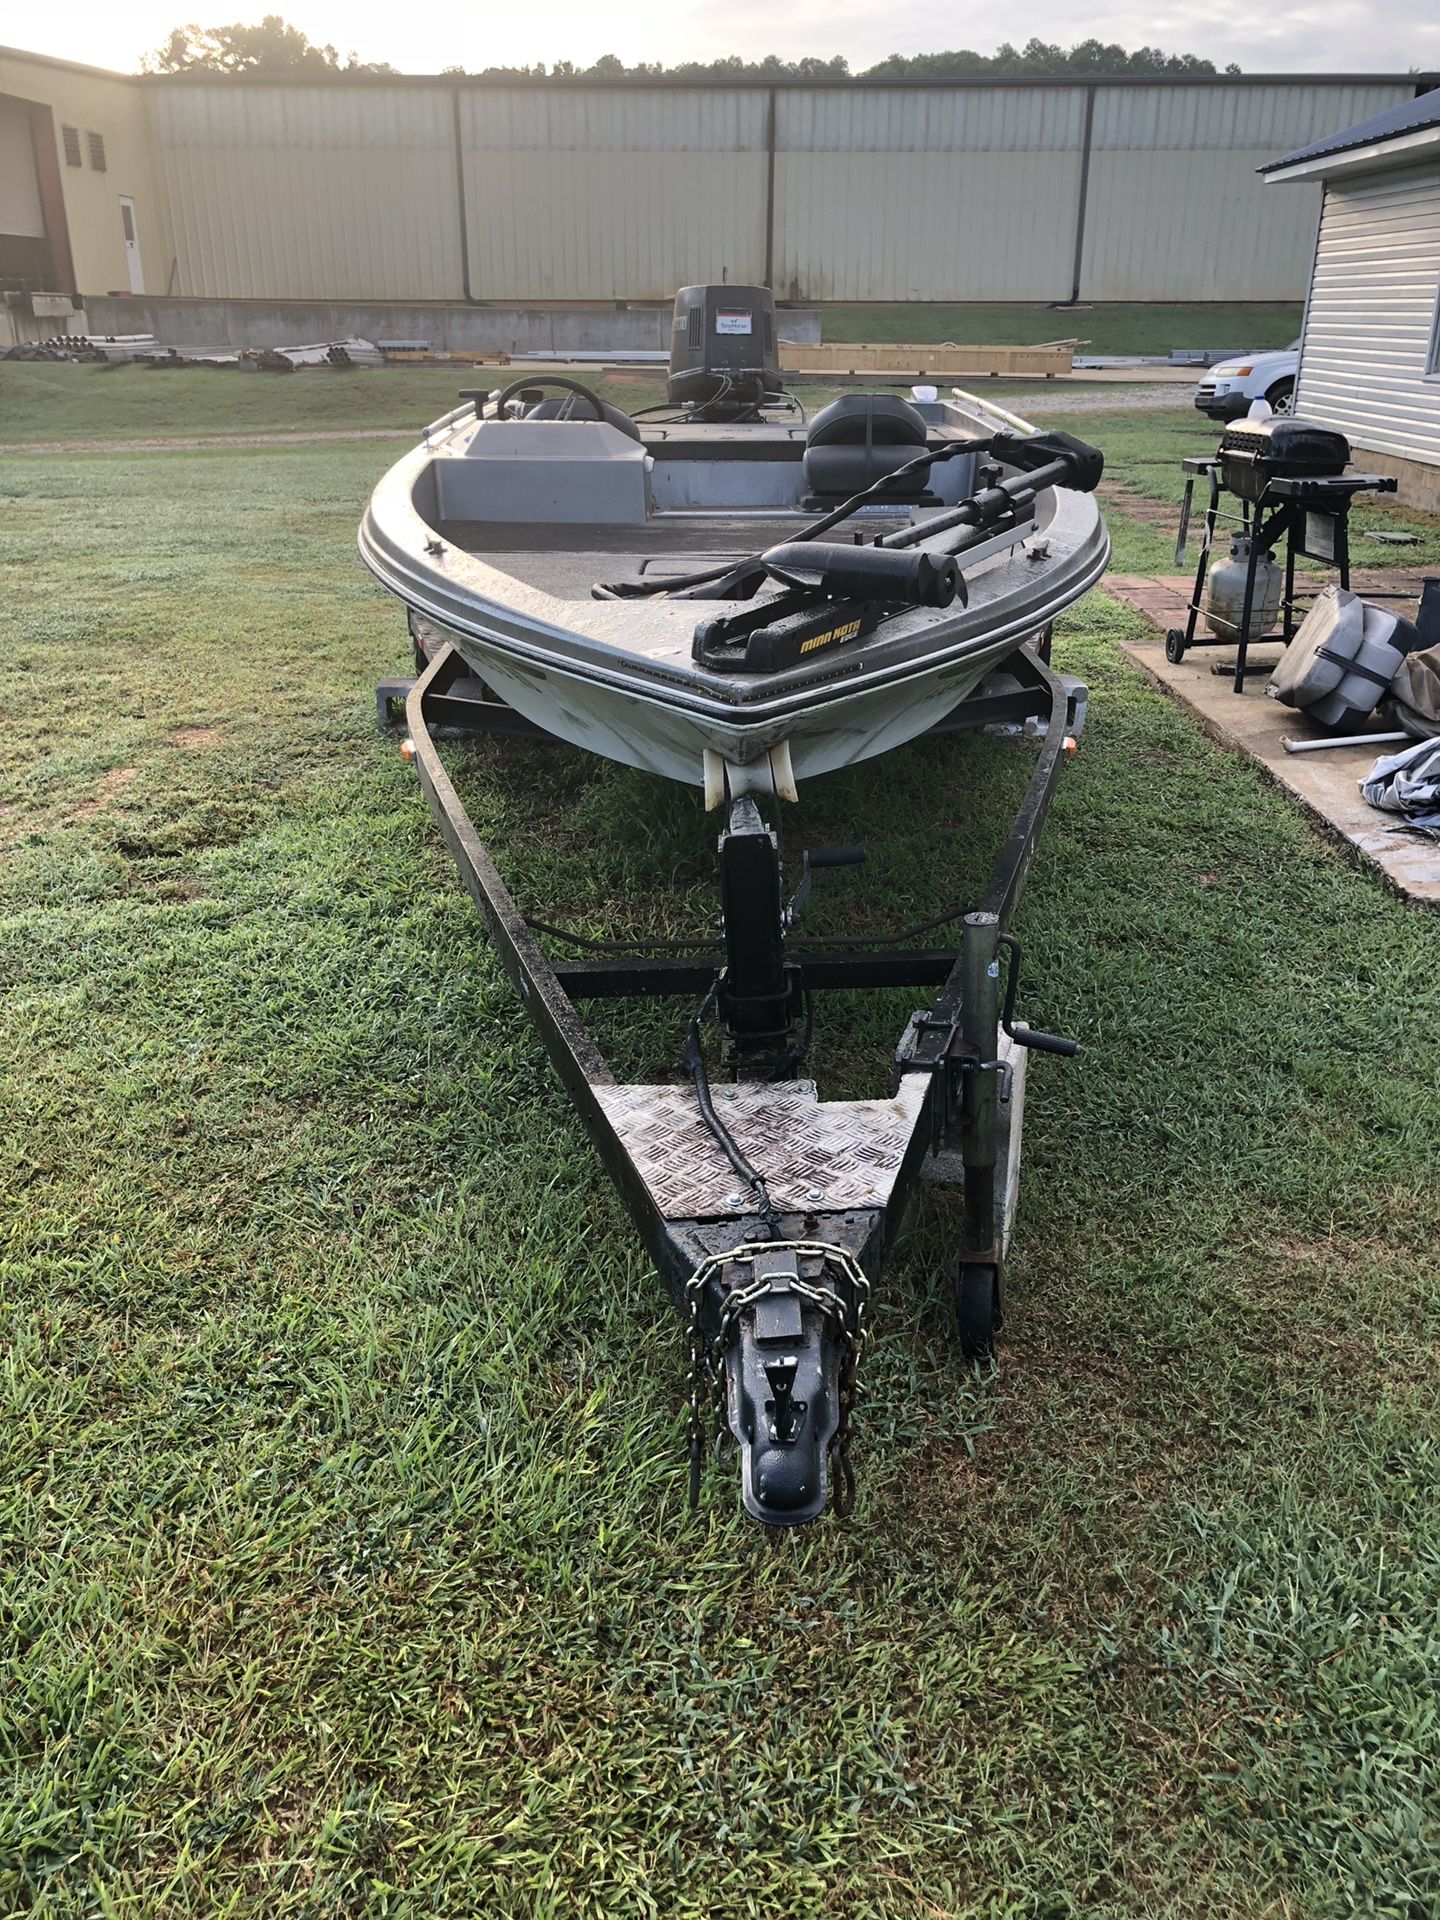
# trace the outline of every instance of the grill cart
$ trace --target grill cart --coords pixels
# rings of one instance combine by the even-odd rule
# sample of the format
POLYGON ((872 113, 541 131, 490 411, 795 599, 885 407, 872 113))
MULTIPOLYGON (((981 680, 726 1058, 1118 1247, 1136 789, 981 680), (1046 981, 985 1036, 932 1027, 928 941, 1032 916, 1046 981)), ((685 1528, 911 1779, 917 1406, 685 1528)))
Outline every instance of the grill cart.
POLYGON ((1278 615, 1287 646, 1296 628, 1295 566, 1301 556, 1324 561, 1337 570, 1341 587, 1348 588, 1350 571, 1348 516, 1355 496, 1393 492, 1397 482, 1387 476, 1346 473, 1351 451, 1343 434, 1287 416, 1238 421, 1226 429, 1215 456, 1184 459, 1181 470, 1187 475, 1175 560, 1183 566, 1197 478, 1209 482, 1203 533, 1186 625, 1166 633, 1165 658, 1177 665, 1192 646, 1236 646, 1234 691, 1243 693, 1249 645, 1268 636, 1278 615), (1218 527, 1233 530, 1230 560, 1212 568, 1212 552, 1218 527), (1273 555, 1284 542, 1283 574, 1273 555), (1210 632, 1201 636, 1196 627, 1203 618, 1210 632))

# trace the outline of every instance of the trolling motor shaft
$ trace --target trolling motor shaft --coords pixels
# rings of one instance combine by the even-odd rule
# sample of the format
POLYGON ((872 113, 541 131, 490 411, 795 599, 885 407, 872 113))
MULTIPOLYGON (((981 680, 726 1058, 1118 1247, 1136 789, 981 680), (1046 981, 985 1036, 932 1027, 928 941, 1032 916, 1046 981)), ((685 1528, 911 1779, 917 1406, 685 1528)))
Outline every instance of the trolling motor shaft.
MULTIPOLYGON (((750 597, 768 578, 781 592, 743 610, 704 618, 693 631, 692 657, 714 673, 764 673, 792 669, 815 655, 863 640, 887 619, 916 607, 943 609, 956 600, 967 603, 963 556, 1032 512, 1036 496, 1050 486, 1092 492, 1103 474, 1103 455, 1074 436, 1057 432, 993 435, 984 446, 1016 473, 982 488, 957 505, 866 544, 846 544, 817 538, 885 483, 879 482, 794 538, 681 592, 695 598, 750 597)), ((943 451, 922 455, 888 479, 947 456, 943 451)))

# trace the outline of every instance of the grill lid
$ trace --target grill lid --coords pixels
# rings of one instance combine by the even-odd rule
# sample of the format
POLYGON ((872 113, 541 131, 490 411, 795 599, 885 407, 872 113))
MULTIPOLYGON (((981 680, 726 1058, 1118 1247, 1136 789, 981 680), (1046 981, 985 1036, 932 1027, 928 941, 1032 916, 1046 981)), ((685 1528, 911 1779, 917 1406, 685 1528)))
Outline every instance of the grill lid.
POLYGON ((1350 462, 1351 452, 1347 438, 1339 431, 1292 416, 1273 416, 1263 420, 1243 419, 1228 426, 1220 442, 1221 457, 1251 462, 1264 467, 1269 476, 1339 475, 1350 462))

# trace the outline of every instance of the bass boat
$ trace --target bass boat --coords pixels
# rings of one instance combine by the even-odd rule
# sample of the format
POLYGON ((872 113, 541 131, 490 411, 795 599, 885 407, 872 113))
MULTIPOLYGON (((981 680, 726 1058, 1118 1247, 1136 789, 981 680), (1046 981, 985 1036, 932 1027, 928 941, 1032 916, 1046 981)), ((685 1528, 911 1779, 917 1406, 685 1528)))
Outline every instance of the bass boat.
POLYGON ((808 418, 780 381, 773 299, 765 288, 690 287, 677 296, 667 403, 632 417, 571 376, 524 375, 436 420, 375 487, 358 537, 365 564, 407 606, 418 679, 380 686, 382 717, 403 697, 410 757, 512 979, 690 1329, 691 1502, 698 1496, 711 1413, 741 1450, 743 1505, 764 1523, 790 1526, 851 1505, 850 1417, 873 1287, 923 1172, 948 1170, 964 1186, 964 1223, 954 1283, 961 1353, 988 1356, 1000 1319, 1028 1050, 1077 1051, 1015 1018, 1020 946, 1008 928, 1055 782, 1084 720, 1085 688, 1048 665, 1052 623, 1102 576, 1110 546, 1095 500, 1102 456, 1069 434, 1039 431, 971 395, 847 393, 808 418), (435 741, 458 730, 542 736, 703 790, 706 807, 727 809, 718 849, 720 920, 684 942, 598 941, 521 914, 462 807, 435 741), (805 780, 886 752, 930 732, 996 723, 1040 741, 1027 794, 978 909, 955 908, 871 946, 805 942, 796 927, 816 872, 865 857, 863 848, 809 849, 788 900, 778 835, 765 816, 805 780), (901 1036, 888 1096, 828 1102, 800 1075, 820 991, 835 987, 913 987, 933 997, 901 1036), (631 996, 690 998, 676 1082, 618 1086, 582 1023, 575 1001, 631 996), (703 1033, 712 1021, 729 1087, 713 1089, 703 1033))

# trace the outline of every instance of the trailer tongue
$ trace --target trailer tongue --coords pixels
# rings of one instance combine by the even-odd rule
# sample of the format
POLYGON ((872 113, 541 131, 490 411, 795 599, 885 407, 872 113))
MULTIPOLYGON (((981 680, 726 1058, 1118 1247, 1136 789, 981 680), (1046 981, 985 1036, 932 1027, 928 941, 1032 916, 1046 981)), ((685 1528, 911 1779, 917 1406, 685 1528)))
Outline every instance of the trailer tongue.
MULTIPOLYGON (((972 1360, 989 1356, 1002 1315, 1005 1242, 1014 1207, 1027 1049, 1074 1055, 1075 1043, 1029 1029, 1014 1017, 1021 949, 1009 929, 1053 792, 1084 723, 1086 690, 1027 647, 943 723, 944 732, 999 724, 1040 733, 1035 769, 977 910, 958 907, 876 945, 807 943, 794 932, 814 870, 864 857, 859 848, 811 852, 792 900, 784 903, 777 840, 748 795, 734 800, 718 845, 724 944, 636 953, 570 937, 585 957, 553 962, 506 889, 444 769, 435 734, 515 733, 515 716, 466 675, 460 654, 443 647, 418 682, 403 685, 409 748, 424 791, 505 967, 685 1321, 690 1341, 689 1494, 697 1502, 708 1441, 727 1432, 740 1450, 743 1505, 760 1522, 789 1527, 852 1506, 851 1426, 874 1286, 925 1174, 963 1185, 963 1229, 952 1282, 960 1353, 972 1360), (912 1017, 898 1043, 888 1098, 822 1102, 813 1083, 792 1078, 818 993, 901 987, 936 990, 932 1006, 912 1017), (577 1001, 675 996, 699 1001, 683 1057, 690 1084, 617 1084, 577 1012, 577 1001), (735 1082, 712 1086, 701 1032, 712 1017, 735 1082), (916 945, 940 927, 959 925, 959 948, 916 945)), ((403 688, 387 682, 380 689, 382 714, 403 688)))

